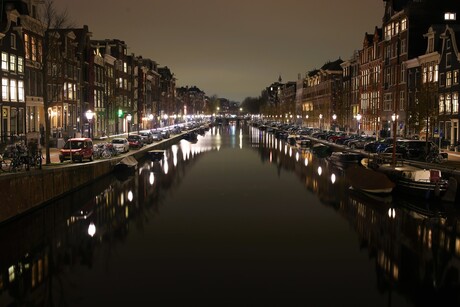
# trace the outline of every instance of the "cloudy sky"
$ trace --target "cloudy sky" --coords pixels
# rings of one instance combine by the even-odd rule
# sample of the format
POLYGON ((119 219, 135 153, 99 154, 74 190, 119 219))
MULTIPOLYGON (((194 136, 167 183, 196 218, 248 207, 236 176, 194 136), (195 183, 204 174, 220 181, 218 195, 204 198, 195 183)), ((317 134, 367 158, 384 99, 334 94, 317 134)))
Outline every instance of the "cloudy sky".
POLYGON ((116 38, 126 42, 130 53, 154 60, 161 66, 168 66, 176 76, 178 86, 196 85, 209 96, 214 95, 241 102, 247 96, 258 97, 262 90, 281 76, 284 82, 296 80, 298 75, 320 67, 326 62, 340 58, 349 60, 354 50, 361 49, 365 32, 373 33, 375 26, 381 26, 384 9, 384 0, 356 0, 352 1, 336 0, 323 1, 309 0, 285 0, 281 1, 263 0, 139 0, 123 1, 119 0, 54 0, 59 10, 66 9, 74 26, 88 25, 94 39, 116 38))

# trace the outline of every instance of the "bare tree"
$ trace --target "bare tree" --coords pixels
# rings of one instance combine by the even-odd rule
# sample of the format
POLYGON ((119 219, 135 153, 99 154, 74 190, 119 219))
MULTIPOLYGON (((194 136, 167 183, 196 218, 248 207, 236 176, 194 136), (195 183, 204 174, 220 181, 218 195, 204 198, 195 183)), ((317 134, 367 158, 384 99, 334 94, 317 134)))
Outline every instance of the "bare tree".
POLYGON ((62 54, 58 51, 60 50, 59 29, 63 29, 70 28, 70 23, 68 14, 66 10, 59 12, 56 7, 54 0, 45 0, 43 6, 40 18, 43 26, 42 74, 43 86, 43 91, 45 130, 46 165, 51 163, 50 152, 51 119, 48 113, 49 108, 53 106, 53 103, 62 97, 63 88, 59 85, 63 76, 64 64, 64 60, 62 54))

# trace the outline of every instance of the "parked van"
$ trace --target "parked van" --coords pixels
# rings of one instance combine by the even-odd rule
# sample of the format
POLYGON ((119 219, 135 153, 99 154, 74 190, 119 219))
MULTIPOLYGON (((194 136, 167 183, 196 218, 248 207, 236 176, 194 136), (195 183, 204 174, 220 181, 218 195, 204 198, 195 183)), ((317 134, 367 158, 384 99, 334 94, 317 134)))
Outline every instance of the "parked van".
POLYGON ((82 162, 85 158, 92 162, 93 158, 93 144, 91 138, 73 138, 68 140, 60 151, 59 158, 61 163, 67 160, 77 161, 82 162))

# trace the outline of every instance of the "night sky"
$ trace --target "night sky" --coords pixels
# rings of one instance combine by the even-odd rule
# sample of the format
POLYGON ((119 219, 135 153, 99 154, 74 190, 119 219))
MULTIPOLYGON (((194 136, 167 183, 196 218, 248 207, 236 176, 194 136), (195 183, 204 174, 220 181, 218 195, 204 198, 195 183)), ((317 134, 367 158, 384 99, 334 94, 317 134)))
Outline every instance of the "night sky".
POLYGON ((350 58, 354 50, 361 49, 365 32, 373 33, 375 26, 381 26, 384 9, 384 0, 356 0, 352 1, 334 0, 327 1, 297 0, 274 1, 270 0, 135 0, 128 1, 113 0, 54 0, 59 10, 66 9, 74 27, 88 25, 94 39, 120 39, 127 43, 129 53, 155 60, 161 66, 168 66, 177 78, 177 86, 196 85, 209 96, 214 95, 241 102, 247 96, 257 97, 265 87, 276 81, 280 74, 284 82, 296 80, 299 73, 303 76, 308 72, 340 57, 345 60, 350 58))

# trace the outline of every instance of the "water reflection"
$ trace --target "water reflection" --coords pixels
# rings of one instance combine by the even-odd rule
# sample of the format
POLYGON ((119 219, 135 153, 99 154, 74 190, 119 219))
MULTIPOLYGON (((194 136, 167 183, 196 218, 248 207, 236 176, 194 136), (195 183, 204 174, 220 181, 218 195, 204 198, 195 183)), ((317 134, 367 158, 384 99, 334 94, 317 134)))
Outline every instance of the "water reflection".
POLYGON ((262 160, 268 159, 270 163, 276 164, 276 167, 295 172, 305 184, 306 188, 318 195, 325 204, 333 206, 342 217, 346 219, 356 232, 362 249, 366 249, 369 257, 375 260, 379 291, 391 295, 398 292, 414 305, 445 304, 460 306, 460 229, 458 209, 449 205, 441 204, 427 205, 409 201, 404 198, 394 198, 390 196, 380 197, 369 195, 350 189, 343 169, 330 164, 327 160, 314 157, 308 150, 291 147, 288 155, 286 150, 276 150, 285 145, 270 134, 251 127, 250 132, 253 144, 259 143, 258 149, 262 160), (294 160, 291 156, 291 150, 297 151, 294 160), (301 156, 304 163, 298 163, 301 156))
MULTIPOLYGON (((310 151, 290 146, 270 134, 252 128, 231 126, 215 127, 195 143, 181 141, 167 149, 163 160, 157 162, 143 161, 139 166, 139 175, 123 178, 106 177, 85 188, 25 217, 3 225, 0 229, 0 306, 24 305, 26 301, 34 301, 34 305, 53 305, 74 304, 65 285, 69 273, 81 266, 92 269, 96 255, 103 253, 108 259, 121 252, 129 233, 146 227, 159 219, 166 199, 179 186, 196 162, 209 153, 217 153, 223 148, 250 149, 258 153, 260 161, 276 169, 279 177, 282 171, 294 173, 306 189, 320 199, 323 205, 346 222, 356 235, 357 246, 347 247, 357 253, 355 261, 363 261, 360 257, 363 253, 372 264, 369 274, 375 277, 377 290, 387 297, 386 305, 458 305, 460 289, 459 273, 460 265, 460 228, 456 209, 440 207, 436 210, 403 200, 367 195, 350 189, 343 170, 329 164, 327 160, 316 158, 310 151), (403 297, 403 303, 395 297, 403 297)), ((351 281, 343 281, 343 288, 353 289, 351 281)), ((340 238, 335 238, 324 244, 335 245, 340 238)), ((378 295, 372 305, 379 305, 378 295)), ((324 232, 328 233, 328 225, 324 225, 324 232)))

